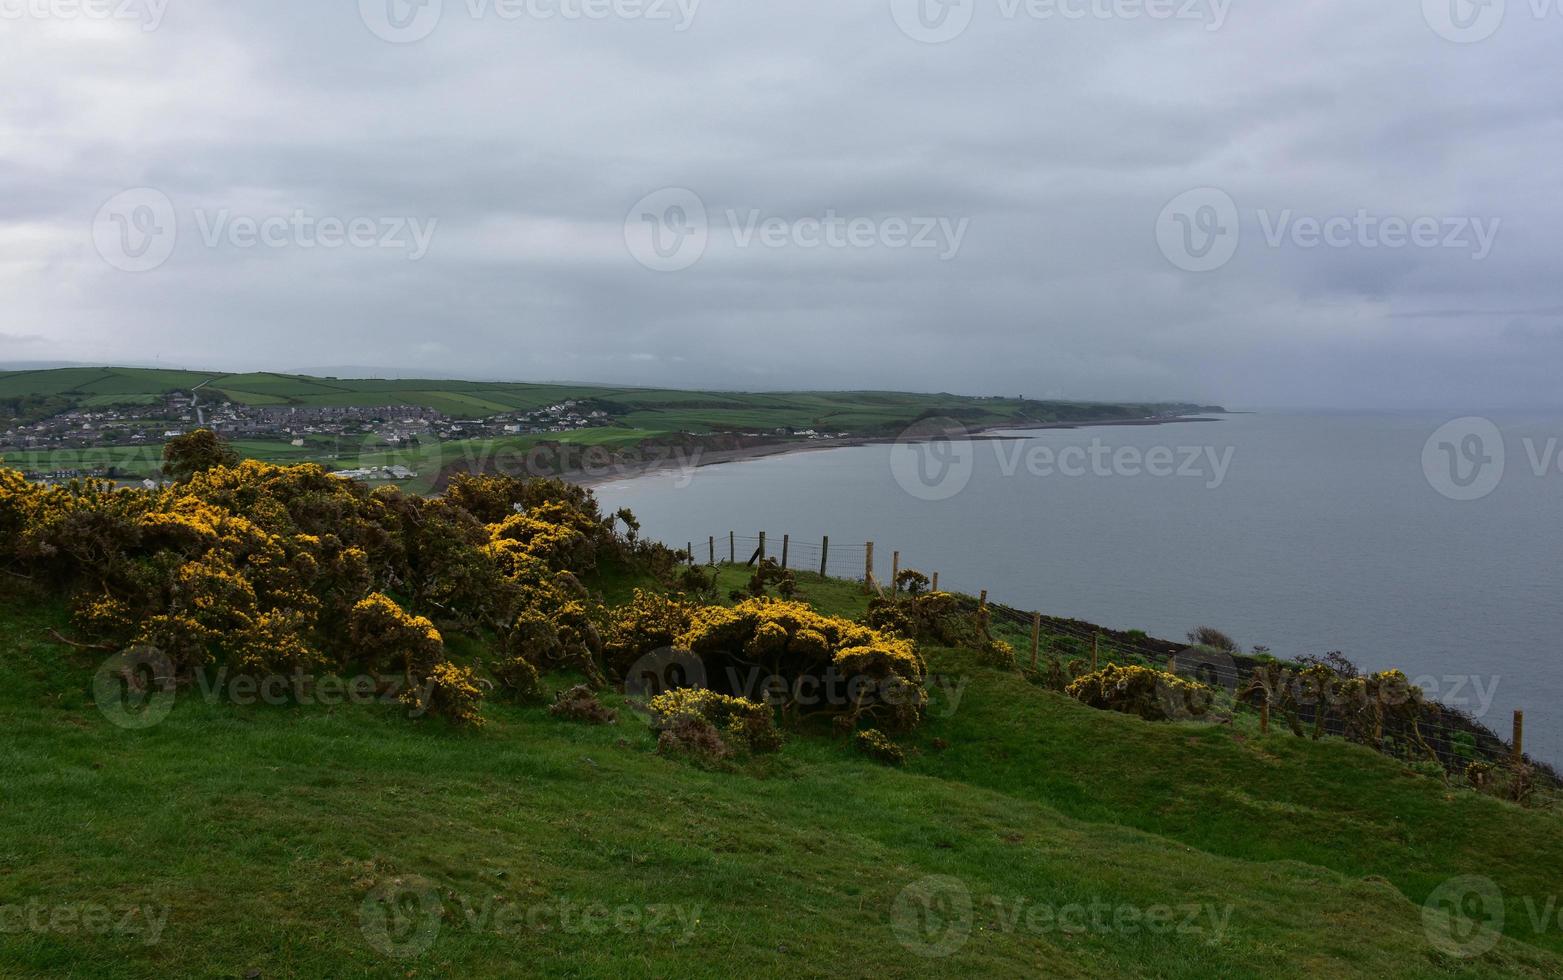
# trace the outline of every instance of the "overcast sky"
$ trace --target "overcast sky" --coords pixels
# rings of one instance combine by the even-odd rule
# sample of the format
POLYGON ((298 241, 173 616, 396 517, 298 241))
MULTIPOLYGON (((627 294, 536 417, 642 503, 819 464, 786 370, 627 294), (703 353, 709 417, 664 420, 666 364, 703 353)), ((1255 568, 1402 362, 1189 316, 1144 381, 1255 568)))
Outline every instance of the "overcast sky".
POLYGON ((1557 82, 1563 19, 1550 0, 1266 0, 863 0, 234 0, 0 0, 0 361, 136 362, 236 370, 369 367, 440 375, 736 388, 862 387, 1079 398, 1190 398, 1247 407, 1298 406, 1477 409, 1563 405, 1563 90, 1557 82))

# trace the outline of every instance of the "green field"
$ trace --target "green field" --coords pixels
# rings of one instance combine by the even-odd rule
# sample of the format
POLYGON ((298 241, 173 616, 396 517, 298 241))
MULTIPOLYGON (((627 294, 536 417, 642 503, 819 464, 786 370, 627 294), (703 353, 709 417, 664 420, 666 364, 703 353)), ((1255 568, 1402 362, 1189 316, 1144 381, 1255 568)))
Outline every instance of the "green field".
MULTIPOLYGON (((1563 929, 1531 914, 1558 893, 1563 817, 1452 789, 1359 747, 1215 726, 1154 724, 1085 708, 952 648, 925 650, 936 677, 933 710, 900 771, 868 761, 825 732, 794 732, 780 754, 716 772, 655 754, 653 733, 618 696, 619 724, 592 728, 490 700, 478 734, 414 722, 381 707, 260 707, 182 694, 166 721, 141 731, 112 726, 94 704, 87 680, 101 655, 52 643, 47 628, 68 629, 63 608, 13 582, 0 589, 0 693, 8 734, 0 749, 0 910, 108 908, 117 916, 95 931, 16 917, 0 942, 0 975, 102 977, 732 976, 759 973, 811 976, 1346 977, 1545 977, 1563 974, 1563 929), (1455 935, 1424 904, 1462 874, 1489 878, 1505 897, 1504 939, 1455 935), (384 933, 386 897, 398 898, 405 928, 384 933)), ((807 599, 831 614, 859 615, 867 600, 858 584, 799 576, 807 599)), ((591 581, 612 600, 647 582, 619 571, 591 581)), ((721 591, 741 584, 745 570, 725 569, 721 591)))

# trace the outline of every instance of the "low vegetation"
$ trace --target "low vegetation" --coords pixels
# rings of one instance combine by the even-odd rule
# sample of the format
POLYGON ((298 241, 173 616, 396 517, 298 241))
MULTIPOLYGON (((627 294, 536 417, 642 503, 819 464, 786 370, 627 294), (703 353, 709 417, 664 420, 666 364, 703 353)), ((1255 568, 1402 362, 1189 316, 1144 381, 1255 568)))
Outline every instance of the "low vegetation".
MULTIPOLYGON (((1036 676, 1016 662, 1014 639, 986 607, 905 573, 891 595, 770 565, 690 569, 685 556, 640 539, 631 514, 603 515, 589 493, 556 481, 468 478, 435 500, 332 478, 315 467, 236 462, 202 439, 171 449, 172 488, 118 491, 92 482, 41 488, 0 470, 0 696, 11 736, 0 748, 0 974, 91 976, 335 976, 584 975, 1051 973, 1084 976, 1554 976, 1563 971, 1563 923, 1549 904, 1563 860, 1563 817, 1532 792, 1527 809, 1482 788, 1525 777, 1489 768, 1462 782, 1318 732, 1287 706, 1284 664, 1230 693, 1142 664, 1089 665, 1051 649, 1036 676), (1268 735, 1239 706, 1262 698, 1278 721, 1268 735), (83 929, 85 908, 116 910, 111 927, 83 929)), ((1362 742, 1396 729, 1401 677, 1312 673, 1347 700, 1362 742)))

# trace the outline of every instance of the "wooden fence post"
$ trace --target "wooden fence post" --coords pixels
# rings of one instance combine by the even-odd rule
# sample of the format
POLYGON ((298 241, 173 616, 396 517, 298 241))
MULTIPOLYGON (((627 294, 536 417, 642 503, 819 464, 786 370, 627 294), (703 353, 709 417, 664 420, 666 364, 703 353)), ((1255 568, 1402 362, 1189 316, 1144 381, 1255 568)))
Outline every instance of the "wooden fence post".
POLYGON ((1270 704, 1267 696, 1261 703, 1260 708, 1260 720, 1261 734, 1268 734, 1269 730, 1270 716, 1270 704))
POLYGON ((982 589, 979 600, 979 609, 986 610, 988 603, 988 591, 982 589))
POLYGON ((714 535, 708 537, 710 563, 713 567, 716 563, 715 552, 715 540, 714 535))
POLYGON ((781 567, 784 571, 788 568, 789 560, 790 534, 784 534, 781 563, 781 567))
POLYGON ((939 574, 936 570, 932 575, 931 591, 935 593, 939 592, 939 574))
POLYGON ((898 594, 899 588, 898 584, 900 568, 900 551, 893 552, 892 569, 892 594, 898 594))
POLYGON ((1041 612, 1035 612, 1033 620, 1033 626, 1031 642, 1031 660, 1032 670, 1036 671, 1038 666, 1040 642, 1041 622, 1041 612))
POLYGON ((735 531, 730 531, 729 540, 730 564, 736 564, 735 531))
POLYGON ((1091 662, 1093 674, 1099 669, 1099 646, 1100 634, 1098 633, 1093 635, 1092 653, 1091 662))
POLYGON ((688 558, 689 563, 692 567, 695 563, 695 559, 693 551, 693 545, 690 541, 687 546, 688 558))
POLYGON ((1522 765, 1524 760, 1523 744, 1524 736, 1524 711, 1518 709, 1514 711, 1512 743, 1513 749, 1513 762, 1516 767, 1522 765))
POLYGON ((822 579, 827 576, 828 563, 829 535, 823 536, 820 569, 820 575, 822 579))
POLYGON ((874 543, 871 541, 866 543, 865 570, 865 583, 872 585, 874 577, 874 543))
POLYGON ((762 564, 766 557, 766 531, 759 531, 758 559, 762 564))

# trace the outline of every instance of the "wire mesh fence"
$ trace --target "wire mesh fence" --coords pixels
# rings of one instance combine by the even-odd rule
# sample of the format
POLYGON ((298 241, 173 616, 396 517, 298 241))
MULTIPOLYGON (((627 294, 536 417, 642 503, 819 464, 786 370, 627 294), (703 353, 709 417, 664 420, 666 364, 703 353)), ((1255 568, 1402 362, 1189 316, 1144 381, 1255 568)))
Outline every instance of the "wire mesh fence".
MULTIPOLYGON (((928 579, 932 590, 969 596, 991 627, 1016 647, 1022 667, 1034 670, 1044 666, 1043 659, 1081 659, 1094 669, 1109 664, 1144 666, 1200 682, 1226 692, 1223 703, 1234 714, 1258 716, 1263 727, 1282 725, 1303 736, 1347 738, 1391 754, 1435 760, 1447 770, 1458 772, 1475 762, 1497 767, 1525 766, 1559 786, 1563 780, 1553 767, 1523 752, 1523 713, 1516 712, 1513 738, 1506 740, 1479 719, 1430 699, 1413 712, 1383 713, 1382 706, 1367 724, 1335 705, 1304 698, 1278 703, 1274 691, 1259 681, 1261 671, 1273 665, 1291 671, 1279 662, 1234 651, 1221 651, 1103 628, 1087 622, 1050 616, 989 602, 987 592, 977 583, 941 579, 937 560, 877 547, 874 542, 847 542, 823 537, 797 538, 790 534, 729 532, 689 544, 692 562, 751 564, 770 558, 793 572, 861 582, 884 593, 895 593, 898 574, 914 569, 928 579)), ((1295 682, 1296 672, 1280 677, 1295 682)))

